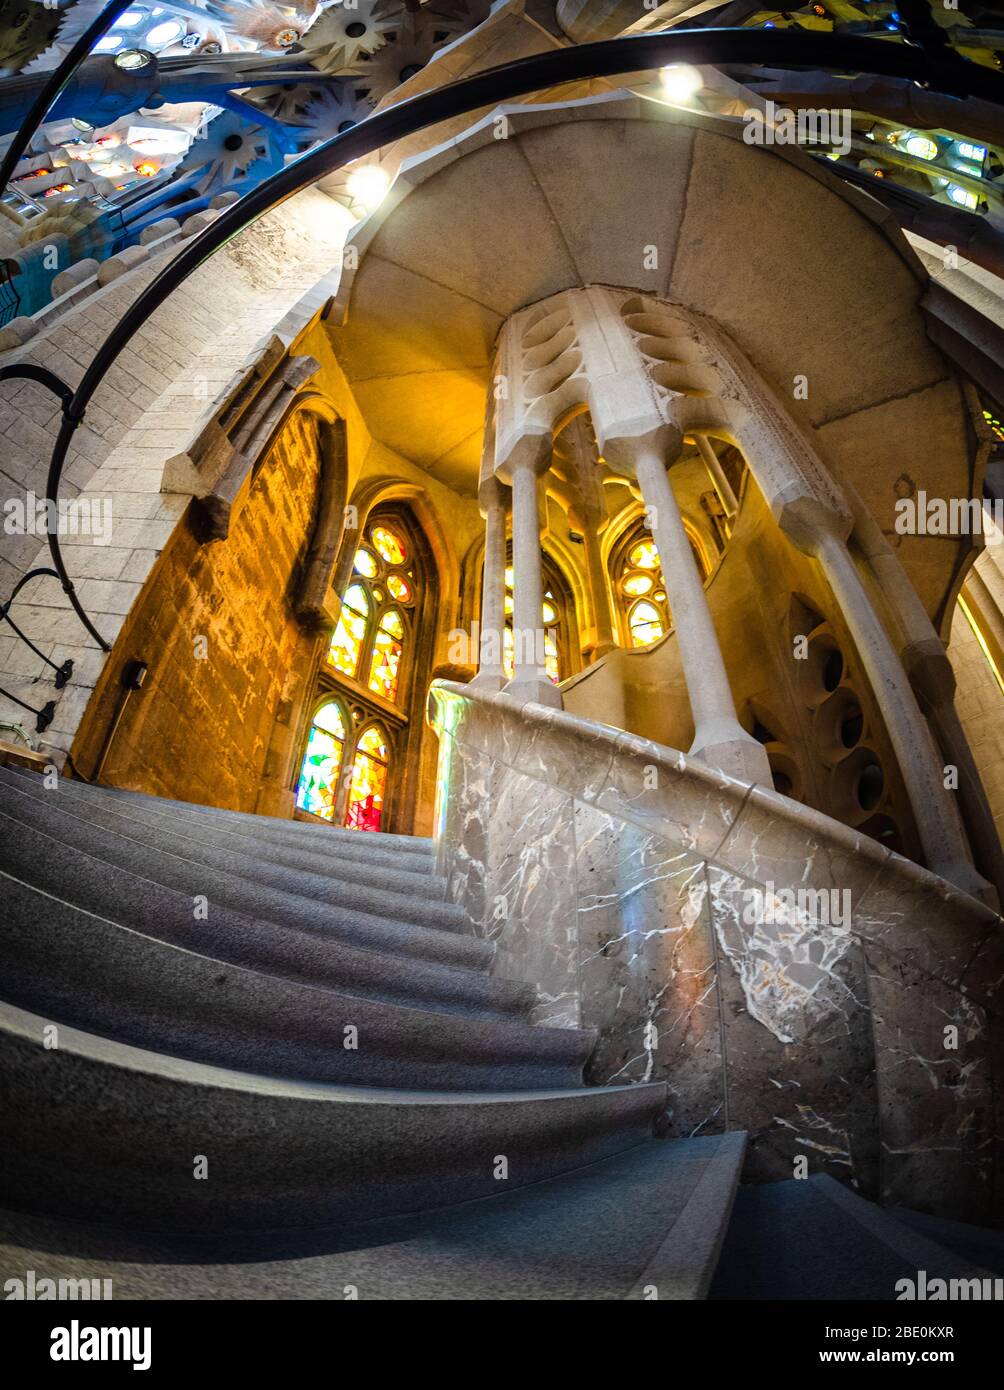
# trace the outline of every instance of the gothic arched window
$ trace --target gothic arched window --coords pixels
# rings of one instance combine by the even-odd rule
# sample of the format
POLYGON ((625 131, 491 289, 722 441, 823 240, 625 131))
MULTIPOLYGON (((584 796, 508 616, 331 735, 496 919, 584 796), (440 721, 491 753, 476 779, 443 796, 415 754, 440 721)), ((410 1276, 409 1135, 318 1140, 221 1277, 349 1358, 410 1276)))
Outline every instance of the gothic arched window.
MULTIPOLYGON (((625 637, 629 646, 638 648, 648 646, 664 637, 671 627, 672 621, 658 550, 652 537, 641 523, 629 530, 612 553, 611 570, 625 637)), ((704 561, 688 531, 695 563, 702 578, 706 577, 704 561)))
POLYGON ((358 737, 349 783, 345 823, 350 828, 375 831, 380 829, 388 774, 389 748, 386 734, 379 725, 370 725, 358 737))
MULTIPOLYGON (((546 561, 543 574, 544 582, 544 593, 541 616, 544 635, 544 661, 546 674, 555 685, 569 672, 563 670, 563 655, 567 650, 567 625, 563 599, 559 595, 559 586, 549 573, 546 561)), ((510 680, 513 675, 513 651, 514 571, 510 565, 505 572, 505 627, 503 631, 503 669, 510 680)))
POLYGON ((348 728, 344 711, 339 701, 329 700, 317 710, 311 723, 296 794, 297 807, 330 822, 334 816, 339 786, 339 776, 348 728))
POLYGON ((402 511, 383 508, 368 520, 352 556, 352 571, 343 594, 339 617, 317 674, 319 708, 310 723, 296 788, 296 809, 339 826, 368 831, 387 830, 388 806, 394 815, 407 812, 407 804, 397 799, 422 727, 412 708, 418 691, 423 696, 430 658, 428 619, 435 597, 435 579, 421 532, 402 511))
POLYGON ((362 681, 369 690, 392 702, 397 700, 415 596, 415 582, 407 541, 398 531, 383 523, 368 526, 364 542, 355 552, 353 580, 344 595, 340 617, 328 650, 326 663, 335 673, 362 681))

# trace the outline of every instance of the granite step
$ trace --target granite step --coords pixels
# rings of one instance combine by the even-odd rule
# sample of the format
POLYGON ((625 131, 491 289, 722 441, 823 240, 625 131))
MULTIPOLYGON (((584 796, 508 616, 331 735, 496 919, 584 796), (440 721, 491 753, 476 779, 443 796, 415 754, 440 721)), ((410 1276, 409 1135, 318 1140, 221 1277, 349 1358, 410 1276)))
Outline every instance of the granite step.
POLYGON ((289 871, 281 871, 294 888, 274 887, 245 863, 241 873, 207 865, 204 858, 192 858, 180 851, 180 841, 171 850, 156 843, 156 832, 133 831, 126 819, 114 816, 114 830, 104 825, 100 806, 81 808, 35 786, 4 780, 0 767, 0 812, 64 845, 135 875, 137 879, 208 901, 210 918, 218 905, 261 921, 350 942, 358 947, 477 969, 487 969, 495 954, 493 944, 476 937, 399 920, 376 911, 356 911, 340 903, 325 903, 297 892, 299 877, 289 871))
POLYGON ((110 797, 83 783, 61 779, 49 790, 40 778, 31 773, 12 771, 11 777, 20 776, 33 783, 39 792, 68 803, 83 815, 93 805, 129 820, 163 832, 164 844, 175 838, 186 842, 192 840, 253 857, 257 860, 338 880, 343 883, 412 895, 423 901, 443 904, 447 881, 429 870, 413 871, 399 862, 404 856, 391 850, 371 855, 353 845, 351 856, 315 834, 282 839, 256 833, 253 826, 220 820, 216 815, 155 805, 143 800, 128 801, 110 797))
POLYGON ((235 965, 389 1002, 415 1003, 480 1017, 526 1016, 537 1002, 534 986, 487 975, 483 969, 439 963, 390 951, 366 949, 331 936, 249 917, 214 901, 196 918, 193 897, 94 857, 0 812, 0 870, 79 908, 149 936, 235 965))
POLYGON ((647 1140, 667 1095, 664 1084, 528 1092, 439 1092, 372 1089, 266 1077, 167 1056, 61 1024, 53 1046, 52 1020, 5 1002, 0 1005, 0 1094, 5 1118, 0 1159, 0 1206, 54 1216, 156 1231, 216 1232, 294 1228, 404 1214, 497 1194, 502 1181, 512 1190, 612 1156, 647 1140))
POLYGON ((583 1066, 596 1038, 593 1031, 537 1027, 513 1018, 472 1018, 438 1010, 368 999, 227 963, 133 931, 0 873, 0 897, 4 905, 4 927, 0 943, 0 973, 4 998, 56 1023, 69 1023, 152 1051, 263 1075, 363 1086, 443 1090, 536 1090, 581 1086, 583 1066))
POLYGON ((0 1211, 0 1277, 25 1279, 30 1268, 58 1279, 111 1279, 113 1299, 262 1300, 344 1299, 352 1289, 361 1300, 614 1301, 632 1298, 687 1300, 703 1298, 712 1275, 742 1162, 745 1135, 734 1133, 680 1140, 649 1139, 613 1156, 522 1188, 417 1216, 392 1218, 296 1235, 209 1238, 153 1237, 0 1211))
MULTIPOLYGON (((142 807, 163 813, 173 811, 195 815, 219 825, 226 824, 250 834, 278 843, 321 844, 340 857, 361 859, 371 863, 382 862, 414 872, 432 874, 435 870, 435 844, 430 838, 396 834, 363 832, 325 825, 318 821, 302 821, 234 811, 64 778, 60 782, 84 796, 92 796, 106 803, 116 801, 135 808, 142 807)), ((10 771, 37 781, 41 780, 40 773, 18 766, 10 771)))
POLYGON ((63 778, 51 789, 46 789, 41 779, 0 767, 0 784, 15 789, 20 788, 42 803, 66 808, 67 812, 85 820, 88 825, 110 829, 122 837, 156 849, 162 849, 209 868, 251 879, 256 883, 333 905, 443 930, 463 931, 468 922, 461 908, 443 901, 439 895, 420 896, 413 890, 404 892, 338 879, 336 865, 321 873, 270 863, 253 852, 253 847, 234 849, 213 843, 212 833, 193 827, 186 832, 174 825, 153 824, 118 803, 98 795, 80 799, 63 778))
POLYGON ((805 1180, 791 1180, 740 1189, 709 1296, 716 1300, 857 1300, 896 1301, 903 1289, 896 1286, 904 1279, 917 1282, 922 1269, 927 1278, 993 1279, 992 1273, 972 1259, 910 1229, 890 1211, 869 1202, 826 1174, 817 1174, 805 1180))

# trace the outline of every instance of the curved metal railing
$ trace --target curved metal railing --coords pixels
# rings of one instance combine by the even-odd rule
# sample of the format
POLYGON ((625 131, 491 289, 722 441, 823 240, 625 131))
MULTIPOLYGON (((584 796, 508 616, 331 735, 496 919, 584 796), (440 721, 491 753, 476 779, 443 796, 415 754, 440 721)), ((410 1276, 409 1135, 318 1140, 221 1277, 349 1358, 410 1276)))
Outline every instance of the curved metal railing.
MULTIPOLYGON (((95 353, 75 391, 55 379, 44 382, 61 397, 63 418, 49 464, 46 497, 55 505, 68 447, 105 373, 138 330, 177 287, 223 245, 256 220, 332 171, 384 146, 446 120, 563 83, 653 70, 675 63, 706 65, 740 62, 786 68, 810 68, 908 79, 955 97, 974 96, 1004 106, 1004 76, 961 58, 952 50, 918 42, 901 44, 800 30, 698 29, 633 35, 532 55, 460 80, 385 109, 319 145, 258 185, 194 237, 138 296, 95 353)), ((49 547, 62 587, 83 625, 105 651, 110 649, 83 609, 63 564, 57 536, 49 531, 49 547)), ((40 369, 6 367, 0 375, 37 375, 40 369)))

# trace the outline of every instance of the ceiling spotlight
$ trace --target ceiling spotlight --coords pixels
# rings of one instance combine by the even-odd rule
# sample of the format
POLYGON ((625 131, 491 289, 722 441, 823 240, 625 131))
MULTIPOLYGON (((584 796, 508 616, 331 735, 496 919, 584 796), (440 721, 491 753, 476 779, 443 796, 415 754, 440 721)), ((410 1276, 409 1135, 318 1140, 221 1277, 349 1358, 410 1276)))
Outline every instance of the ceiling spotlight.
POLYGON ((676 64, 660 69, 660 78, 664 96, 670 101, 681 104, 689 102, 704 86, 703 78, 697 68, 684 64, 676 64))
POLYGON ((116 55, 113 61, 118 68, 128 71, 140 71, 155 61, 153 54, 145 50, 133 48, 135 49, 127 49, 116 55))
POLYGON ((353 198, 364 206, 367 211, 371 211, 378 206, 386 194, 390 185, 389 175, 383 168, 371 164, 361 166, 350 173, 346 180, 346 188, 353 198))

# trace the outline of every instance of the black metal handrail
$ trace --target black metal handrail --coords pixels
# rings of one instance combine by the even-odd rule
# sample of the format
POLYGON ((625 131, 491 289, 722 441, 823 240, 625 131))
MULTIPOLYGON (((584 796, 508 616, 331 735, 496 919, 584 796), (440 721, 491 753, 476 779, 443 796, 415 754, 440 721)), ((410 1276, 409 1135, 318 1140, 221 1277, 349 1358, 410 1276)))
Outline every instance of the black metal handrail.
MULTIPOLYGON (((392 106, 324 142, 262 182, 194 237, 137 297, 100 346, 77 387, 63 403, 63 417, 48 468, 47 497, 55 502, 68 447, 105 373, 137 331, 177 287, 224 244, 257 219, 334 170, 391 143, 446 120, 563 83, 656 69, 675 63, 706 65, 739 62, 786 68, 826 69, 908 79, 955 97, 976 96, 1004 107, 1004 77, 958 56, 954 51, 934 52, 919 46, 798 30, 698 29, 639 34, 535 54, 479 73, 392 106)), ((56 536, 49 532, 50 553, 64 589, 83 624, 104 650, 109 650, 81 606, 63 565, 56 536)))
POLYGON ((7 601, 0 605, 0 622, 6 622, 23 642, 47 665, 56 672, 54 684, 57 690, 64 687, 73 673, 73 661, 68 659, 59 665, 46 656, 27 635, 23 633, 10 616, 10 608, 20 592, 31 579, 46 576, 60 577, 56 570, 46 567, 38 567, 26 573, 17 583, 7 601))
MULTIPOLYGON (((10 616, 9 610, 20 592, 32 578, 47 576, 59 577, 55 570, 45 567, 38 567, 28 572, 18 581, 6 602, 0 605, 0 622, 6 622, 24 644, 28 646, 42 661, 56 671, 55 686, 57 690, 62 689, 68 681, 73 670, 72 660, 67 660, 59 666, 43 653, 21 630, 10 616)), ((36 716, 36 732, 42 733, 51 724, 55 711, 55 701, 48 701, 41 709, 37 709, 1 687, 0 694, 15 704, 36 716)))

